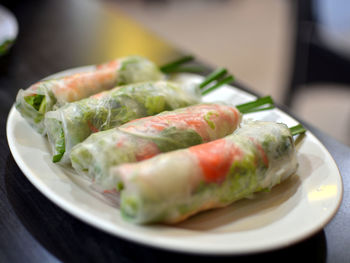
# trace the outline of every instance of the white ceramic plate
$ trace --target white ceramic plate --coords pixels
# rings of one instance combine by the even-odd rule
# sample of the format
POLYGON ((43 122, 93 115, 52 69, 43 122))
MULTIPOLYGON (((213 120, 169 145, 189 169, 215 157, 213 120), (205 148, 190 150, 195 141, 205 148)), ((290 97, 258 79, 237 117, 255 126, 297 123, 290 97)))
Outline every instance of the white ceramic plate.
MULTIPOLYGON (((205 254, 244 254, 269 250, 284 247, 302 240, 322 229, 331 219, 335 214, 341 202, 342 194, 342 182, 337 166, 329 153, 321 143, 309 131, 298 145, 298 157, 300 165, 297 174, 273 189, 268 193, 259 193, 252 199, 241 200, 226 208, 213 210, 199 214, 180 224, 173 226, 158 225, 146 226, 133 225, 122 220, 118 209, 90 188, 87 182, 81 179, 72 172, 52 163, 46 138, 42 137, 32 129, 13 107, 9 115, 7 125, 7 135, 10 148, 16 162, 25 175, 40 192, 63 209, 85 222, 112 234, 147 245, 177 251, 205 254)), ((205 97, 204 101, 215 101, 222 100, 238 104, 254 99, 254 96, 233 87, 225 86, 205 97)), ((244 117, 266 120, 283 122, 290 126, 298 123, 282 111, 275 110, 251 114, 244 117)), ((195 75, 183 74, 178 77, 178 81, 199 83, 202 77, 195 75)), ((71 72, 67 70, 64 74, 71 72)))

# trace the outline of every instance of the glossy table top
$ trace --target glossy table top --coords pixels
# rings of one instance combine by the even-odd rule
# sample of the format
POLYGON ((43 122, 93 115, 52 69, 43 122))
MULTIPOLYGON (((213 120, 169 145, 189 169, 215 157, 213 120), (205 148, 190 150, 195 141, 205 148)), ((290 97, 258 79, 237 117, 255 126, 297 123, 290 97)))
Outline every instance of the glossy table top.
POLYGON ((147 261, 158 262, 177 262, 184 259, 203 262, 247 262, 259 260, 274 261, 281 261, 287 258, 295 261, 303 259, 312 262, 350 262, 350 202, 350 148, 340 143, 316 129, 305 124, 326 146, 336 161, 342 175, 344 186, 344 195, 342 204, 336 216, 323 230, 306 240, 295 245, 279 250, 260 254, 235 257, 218 257, 180 254, 139 245, 102 232, 76 219, 56 206, 32 186, 19 169, 10 152, 6 138, 6 122, 8 113, 20 88, 25 88, 34 82, 46 76, 65 69, 90 64, 94 64, 129 54, 138 54, 146 56, 161 64, 183 53, 165 41, 151 34, 123 13, 115 9, 111 10, 106 2, 71 0, 58 1, 48 0, 23 1, 8 1, 7 6, 17 17, 19 24, 19 36, 11 51, 4 57, 0 58, 0 115, 1 133, 0 142, 1 146, 0 165, 0 262, 54 262, 65 261, 108 262, 114 261, 131 262, 147 261))

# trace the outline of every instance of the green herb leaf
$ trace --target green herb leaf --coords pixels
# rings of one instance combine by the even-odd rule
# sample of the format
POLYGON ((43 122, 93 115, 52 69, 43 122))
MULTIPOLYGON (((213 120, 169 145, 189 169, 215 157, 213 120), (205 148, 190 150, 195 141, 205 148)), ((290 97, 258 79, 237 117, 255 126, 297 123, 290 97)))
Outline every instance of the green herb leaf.
POLYGON ((41 104, 45 96, 43 95, 37 94, 33 94, 35 95, 28 96, 24 98, 25 101, 35 109, 38 111, 39 111, 41 104))
POLYGON ((213 115, 218 116, 218 113, 212 112, 208 112, 204 117, 205 121, 206 121, 210 128, 214 130, 215 128, 215 123, 211 120, 210 119, 211 116, 213 115))
POLYGON ((123 182, 119 181, 116 186, 116 189, 118 192, 123 190, 124 189, 124 185, 123 182))
POLYGON ((6 54, 14 42, 14 40, 5 40, 0 46, 0 56, 6 54))
POLYGON ((54 134, 58 134, 57 137, 56 139, 55 137, 54 151, 55 155, 54 153, 52 160, 54 163, 59 162, 62 158, 65 152, 65 136, 64 131, 62 126, 62 122, 58 121, 56 124, 55 130, 56 128, 57 130, 58 131, 54 134))
POLYGON ((171 128, 164 129, 159 135, 159 136, 152 138, 150 138, 153 142, 157 144, 158 147, 161 152, 168 152, 174 150, 185 148, 195 145, 201 144, 203 141, 200 135, 195 131, 191 129, 182 130, 174 127, 169 127, 171 128))

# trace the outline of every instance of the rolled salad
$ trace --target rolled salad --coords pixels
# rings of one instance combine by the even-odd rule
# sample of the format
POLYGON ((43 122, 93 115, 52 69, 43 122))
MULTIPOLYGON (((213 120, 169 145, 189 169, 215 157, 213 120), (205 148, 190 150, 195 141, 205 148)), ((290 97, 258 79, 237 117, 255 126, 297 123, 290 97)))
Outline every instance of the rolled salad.
MULTIPOLYGON (((93 133, 110 129, 135 119, 157 114, 164 111, 172 110, 200 103, 203 87, 205 92, 209 89, 205 89, 219 78, 226 74, 226 69, 215 71, 204 79, 202 83, 190 85, 177 83, 169 81, 150 81, 120 86, 108 91, 101 92, 80 101, 69 103, 54 111, 50 111, 46 113, 44 122, 53 155, 53 162, 58 162, 62 164, 69 163, 69 155, 72 147, 86 139, 89 135, 93 133)), ((228 76, 221 81, 217 81, 210 89, 216 88, 232 80, 233 76, 228 76)), ((262 102, 263 105, 266 106, 266 102, 262 102)))
POLYGON ((88 71, 62 77, 44 80, 34 84, 27 89, 18 91, 15 105, 20 114, 40 133, 47 136, 51 148, 52 162, 62 164, 71 164, 78 174, 89 178, 95 188, 106 194, 111 193, 119 197, 121 215, 126 220, 138 224, 161 223, 178 223, 202 211, 226 206, 240 199, 250 197, 257 192, 269 190, 295 173, 298 166, 293 135, 304 132, 303 127, 288 128, 284 123, 257 121, 248 121, 241 123, 243 114, 275 108, 270 96, 239 105, 232 105, 221 103, 202 103, 202 96, 233 80, 233 76, 226 74, 228 70, 221 68, 211 73, 200 83, 178 83, 166 80, 165 73, 191 71, 180 66, 193 58, 187 57, 160 67, 147 59, 139 56, 129 56, 94 66, 88 71))
POLYGON ((200 98, 194 94, 186 92, 177 85, 173 83, 165 81, 160 81, 156 82, 146 82, 118 87, 114 89, 100 93, 79 101, 67 104, 55 111, 48 112, 45 117, 45 124, 49 142, 52 148, 54 162, 59 162, 63 163, 69 161, 69 154, 72 147, 86 139, 91 133, 110 129, 135 119, 159 113, 166 110, 171 110, 195 104, 199 102, 200 98))
POLYGON ((116 86, 146 81, 153 81, 165 79, 164 73, 169 73, 173 70, 181 71, 179 66, 193 59, 194 58, 188 56, 168 64, 160 68, 154 63, 146 58, 139 56, 127 56, 102 64, 92 66, 90 70, 61 77, 42 80, 32 85, 27 89, 18 91, 15 105, 20 114, 28 121, 30 125, 40 133, 45 135, 44 117, 45 113, 58 108, 67 103, 80 100, 102 91, 111 89, 116 86))
POLYGON ((104 180, 111 166, 129 162, 135 162, 152 157, 160 153, 188 147, 221 138, 232 133, 239 126, 243 114, 257 111, 270 109, 274 107, 272 97, 263 97, 254 101, 234 106, 230 105, 203 103, 171 111, 167 111, 154 116, 146 117, 132 121, 116 128, 91 134, 88 138, 74 147, 71 152, 70 157, 72 165, 79 174, 86 175, 94 180, 99 179, 104 180))
POLYGON ((198 104, 196 105, 183 108, 172 111, 167 111, 154 116, 146 117, 129 122, 116 128, 105 131, 94 133, 81 143, 77 144, 71 151, 70 157, 73 168, 80 174, 89 176, 93 181, 106 183, 110 167, 124 163, 136 162, 147 159, 161 153, 188 147, 218 139, 230 134, 239 126, 241 119, 241 114, 238 109, 232 106, 216 104, 198 104))
POLYGON ((298 164, 291 130, 285 124, 270 122, 252 121, 247 123, 232 134, 217 140, 183 149, 158 155, 150 159, 135 163, 122 164, 111 168, 108 181, 103 186, 104 191, 116 191, 120 193, 120 208, 123 218, 131 222, 142 224, 159 222, 164 223, 177 223, 201 211, 226 206, 237 200, 251 196, 255 192, 268 190, 285 180, 297 171, 298 164))

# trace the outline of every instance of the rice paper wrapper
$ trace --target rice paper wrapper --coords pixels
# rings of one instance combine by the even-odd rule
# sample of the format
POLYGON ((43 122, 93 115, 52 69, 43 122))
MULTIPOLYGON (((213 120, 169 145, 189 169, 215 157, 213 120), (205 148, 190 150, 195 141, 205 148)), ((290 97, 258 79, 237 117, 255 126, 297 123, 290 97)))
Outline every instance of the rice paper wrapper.
POLYGON ((160 155, 148 160, 132 164, 125 164, 111 168, 110 173, 115 179, 115 186, 121 193, 120 207, 122 215, 126 220, 136 223, 152 223, 156 222, 171 223, 177 223, 201 211, 226 206, 239 199, 251 197, 253 193, 260 191, 267 191, 296 172, 298 166, 292 137, 286 125, 266 122, 254 122, 238 130, 233 134, 215 141, 160 155))
POLYGON ((56 100, 52 92, 52 87, 53 83, 50 81, 42 81, 40 86, 32 86, 25 90, 19 90, 16 98, 15 107, 19 111, 23 118, 25 118, 30 125, 32 127, 38 132, 43 135, 45 134, 44 118, 46 109, 52 109, 56 103, 56 100), (40 109, 36 109, 28 102, 31 100, 39 94, 40 99, 45 98, 46 102, 45 109, 41 110, 40 109))
POLYGON ((185 92, 179 86, 174 83, 163 81, 156 82, 147 82, 122 86, 109 91, 103 92, 83 100, 76 102, 67 104, 55 111, 48 112, 45 117, 45 123, 49 140, 54 157, 60 153, 63 146, 64 152, 63 157, 58 161, 61 163, 69 163, 69 155, 73 146, 83 141, 91 134, 96 132, 110 129, 123 124, 132 120, 156 114, 166 110, 171 110, 195 104, 199 102, 200 98, 185 92))
POLYGON ((113 179, 110 183, 108 176, 109 167, 125 163, 130 163, 148 159, 158 154, 184 148, 218 139, 230 134, 239 126, 241 119, 241 115, 236 108, 228 106, 216 104, 200 104, 162 113, 157 115, 136 120, 127 123, 117 128, 92 134, 83 142, 75 146, 71 152, 71 160, 73 168, 81 175, 85 175, 100 184, 106 189, 113 188, 113 179))
POLYGON ((68 103, 83 99, 100 92, 114 88, 115 86, 146 81, 155 81, 164 79, 164 76, 156 65, 147 59, 139 56, 130 56, 123 58, 114 60, 107 63, 94 66, 89 70, 74 74, 61 77, 44 80, 34 84, 26 90, 19 90, 16 100, 16 108, 32 127, 42 134, 45 134, 45 127, 43 122, 45 113, 49 111, 54 110, 68 103), (45 102, 41 106, 41 101, 45 102))

